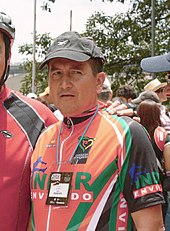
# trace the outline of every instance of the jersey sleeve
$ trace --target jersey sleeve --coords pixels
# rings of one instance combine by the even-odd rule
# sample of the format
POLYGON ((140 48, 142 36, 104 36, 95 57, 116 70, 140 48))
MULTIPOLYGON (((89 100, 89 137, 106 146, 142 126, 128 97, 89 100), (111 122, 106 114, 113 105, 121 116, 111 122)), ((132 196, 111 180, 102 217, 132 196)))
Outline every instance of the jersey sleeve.
POLYGON ((160 183, 159 173, 156 160, 156 157, 150 141, 144 129, 141 125, 134 121, 130 121, 129 125, 129 129, 126 129, 125 138, 125 145, 124 149, 126 153, 120 173, 119 178, 123 194, 128 204, 128 207, 131 213, 145 208, 159 204, 164 203, 162 192, 162 187, 160 183))

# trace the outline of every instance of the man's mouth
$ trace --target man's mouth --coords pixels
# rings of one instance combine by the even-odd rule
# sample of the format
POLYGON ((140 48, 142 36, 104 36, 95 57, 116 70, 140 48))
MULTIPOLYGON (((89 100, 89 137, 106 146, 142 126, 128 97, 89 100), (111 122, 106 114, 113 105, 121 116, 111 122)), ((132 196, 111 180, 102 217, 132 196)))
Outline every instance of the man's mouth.
POLYGON ((60 97, 63 98, 68 98, 72 97, 73 99, 74 95, 72 94, 61 94, 60 97))

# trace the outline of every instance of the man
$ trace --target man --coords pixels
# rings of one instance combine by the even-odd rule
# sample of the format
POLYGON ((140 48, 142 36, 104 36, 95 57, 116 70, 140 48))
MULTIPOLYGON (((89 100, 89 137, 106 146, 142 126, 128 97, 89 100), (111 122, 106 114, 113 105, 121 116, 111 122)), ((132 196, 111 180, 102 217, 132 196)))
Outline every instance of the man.
POLYGON ((154 79, 147 84, 144 88, 145 91, 154 91, 158 96, 161 103, 167 101, 167 97, 165 92, 165 88, 167 85, 167 83, 166 82, 162 83, 156 78, 154 79))
POLYGON ((149 140, 143 128, 137 123, 128 117, 121 118, 116 116, 109 115, 98 102, 97 97, 101 90, 105 77, 103 70, 104 58, 100 50, 90 38, 82 37, 76 32, 65 32, 56 38, 54 42, 51 46, 41 67, 48 65, 48 74, 50 91, 55 105, 61 112, 64 116, 64 120, 48 128, 41 136, 36 146, 31 162, 31 184, 32 206, 31 226, 29 230, 46 230, 50 231, 57 230, 63 231, 70 230, 125 230, 129 231, 133 230, 132 218, 138 231, 154 231, 163 230, 161 207, 163 201, 162 190, 160 186, 158 170, 154 153, 149 140))
POLYGON ((9 68, 11 53, 11 48, 15 34, 15 29, 9 16, 4 13, 0 12, 0 113, 0 180, 0 230, 5 231, 26 231, 30 209, 30 191, 29 187, 30 163, 31 155, 38 137, 43 129, 57 121, 50 110, 34 99, 31 99, 21 94, 6 87, 5 82, 8 77, 9 68))
POLYGON ((102 91, 98 94, 98 98, 101 102, 106 103, 108 102, 106 101, 111 101, 112 99, 112 97, 113 93, 111 88, 111 84, 108 78, 106 76, 102 87, 102 91))
POLYGON ((45 92, 40 93, 39 96, 40 97, 44 99, 47 103, 48 104, 52 104, 52 101, 51 96, 49 91, 49 87, 46 87, 44 91, 45 92))
POLYGON ((165 88, 167 85, 167 83, 166 82, 162 83, 156 78, 155 79, 149 82, 144 88, 145 91, 152 91, 156 93, 159 98, 160 103, 161 103, 160 107, 161 113, 161 119, 162 125, 167 131, 169 135, 170 133, 170 118, 167 112, 167 111, 166 107, 162 104, 163 102, 167 101, 167 97, 166 95, 165 88))
POLYGON ((49 87, 47 87, 44 92, 40 93, 38 99, 36 99, 43 103, 51 110, 58 120, 62 120, 63 119, 63 115, 61 113, 54 105, 52 101, 52 99, 50 93, 49 87))
POLYGON ((121 86, 117 89, 116 94, 116 96, 120 98, 118 99, 122 100, 120 101, 126 103, 131 103, 134 98, 136 98, 136 92, 134 88, 128 85, 123 85, 125 86, 121 86))

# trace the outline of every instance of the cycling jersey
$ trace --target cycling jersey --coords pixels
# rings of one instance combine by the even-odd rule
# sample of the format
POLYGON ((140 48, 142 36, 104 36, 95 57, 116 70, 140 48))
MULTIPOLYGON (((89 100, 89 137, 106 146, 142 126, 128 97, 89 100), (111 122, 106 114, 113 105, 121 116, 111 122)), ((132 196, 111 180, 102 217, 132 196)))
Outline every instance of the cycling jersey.
POLYGON ((41 135, 38 141, 31 160, 31 186, 32 208, 32 231, 52 231, 56 230, 61 231, 75 231, 79 230, 83 231, 106 230, 114 231, 123 230, 131 231, 133 224, 131 217, 131 213, 148 207, 163 203, 162 189, 159 180, 159 175, 154 153, 149 140, 142 126, 128 117, 122 117, 108 115, 106 111, 99 110, 94 117, 94 113, 90 116, 88 115, 70 120, 65 118, 64 121, 51 126, 41 135), (58 177, 64 175, 66 184, 70 179, 69 172, 72 176, 71 185, 67 204, 62 207, 62 197, 54 198, 54 205, 47 204, 52 176, 57 179, 55 184, 58 190, 56 193, 60 194, 62 185, 58 182, 58 177), (60 205, 55 200, 59 200, 60 205))
POLYGON ((46 106, 35 100, 29 98, 15 91, 9 89, 4 86, 3 90, 0 94, 0 231, 25 231, 27 226, 30 209, 30 189, 29 185, 30 171, 30 160, 32 153, 34 147, 38 137, 43 129, 57 121, 56 119, 51 111, 46 106))

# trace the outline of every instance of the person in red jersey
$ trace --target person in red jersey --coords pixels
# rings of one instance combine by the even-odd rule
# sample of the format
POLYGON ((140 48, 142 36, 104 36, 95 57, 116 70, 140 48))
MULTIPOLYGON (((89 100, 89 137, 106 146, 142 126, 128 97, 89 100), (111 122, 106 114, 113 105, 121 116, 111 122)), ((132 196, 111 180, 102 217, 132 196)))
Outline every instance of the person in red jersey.
POLYGON ((64 117, 63 121, 56 123, 45 130, 39 138, 31 159, 31 176, 30 180, 31 190, 32 206, 29 226, 27 230, 36 231, 52 231, 56 230, 63 231, 100 231, 104 230, 113 231, 123 230, 130 231, 134 230, 147 231, 160 231, 164 230, 161 207, 164 202, 157 164, 155 154, 149 139, 144 128, 129 117, 120 117, 116 115, 109 115, 106 110, 103 104, 98 102, 98 95, 101 91, 105 77, 105 73, 103 72, 104 58, 100 50, 92 39, 80 36, 77 32, 71 31, 64 33, 57 37, 51 46, 41 66, 48 65, 48 76, 50 91, 54 105, 60 110, 64 117))
POLYGON ((27 228, 30 210, 30 189, 29 185, 30 167, 30 159, 37 140, 42 130, 53 123, 57 122, 52 112, 44 105, 37 101, 24 96, 20 93, 12 90, 6 87, 5 82, 8 77, 10 65, 11 49, 15 34, 15 29, 9 16, 2 12, 0 12, 0 122, 0 196, 0 231, 25 231, 27 228))

